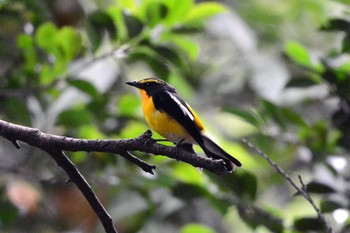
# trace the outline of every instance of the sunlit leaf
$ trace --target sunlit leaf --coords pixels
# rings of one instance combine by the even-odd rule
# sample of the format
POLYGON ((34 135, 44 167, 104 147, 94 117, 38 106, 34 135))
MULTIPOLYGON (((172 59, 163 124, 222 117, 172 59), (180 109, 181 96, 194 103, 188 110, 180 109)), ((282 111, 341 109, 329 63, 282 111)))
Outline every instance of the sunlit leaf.
POLYGON ((55 40, 62 50, 63 53, 68 61, 74 58, 80 51, 82 45, 80 36, 76 30, 74 28, 70 27, 63 27, 63 28, 59 30, 56 36, 55 40))
POLYGON ((30 70, 34 70, 37 63, 37 55, 35 51, 35 47, 33 37, 28 35, 22 34, 18 36, 17 43, 18 47, 22 49, 24 54, 25 60, 25 67, 30 70))
POLYGON ((87 152, 81 151, 76 151, 78 152, 70 153, 69 157, 72 161, 73 162, 76 164, 82 163, 82 162, 86 161, 87 157, 87 152))
POLYGON ((166 21, 169 24, 173 24, 175 23, 183 20, 194 5, 194 1, 192 0, 178 0, 176 1, 168 1, 166 2, 168 6, 169 10, 169 12, 167 16, 166 21))
POLYGON ((191 10, 186 16, 184 21, 187 22, 200 21, 206 19, 219 13, 221 13, 227 11, 227 9, 222 5, 216 2, 212 2, 201 2, 195 5, 191 10))
POLYGON ((296 63, 302 66, 309 68, 313 68, 314 66, 311 61, 309 54, 309 52, 300 44, 296 42, 291 42, 291 41, 287 43, 285 48, 285 52, 290 59, 296 63))
POLYGON ((152 27, 153 27, 161 22, 160 21, 166 17, 168 13, 168 9, 167 5, 161 2, 154 2, 152 3, 147 5, 146 12, 146 17, 148 24, 152 27))
POLYGON ((125 17, 123 11, 123 10, 118 7, 109 7, 107 11, 108 14, 111 18, 112 19, 116 29, 117 29, 117 36, 118 40, 123 41, 124 41, 127 39, 128 35, 128 29, 125 21, 125 17))
POLYGON ((103 139, 105 137, 103 133, 99 130, 97 126, 93 124, 84 124, 86 125, 82 125, 79 129, 78 137, 80 138, 89 139, 103 139))
POLYGON ((30 35, 22 34, 18 36, 17 43, 18 46, 23 49, 29 49, 33 48, 34 44, 33 43, 33 39, 30 35))
POLYGON ((183 227, 180 229, 180 233, 214 233, 216 232, 212 229, 206 226, 200 224, 196 224, 194 223, 192 224, 188 224, 183 227))
POLYGON ((47 84, 51 83, 55 79, 55 75, 51 66, 47 64, 43 64, 41 68, 40 75, 39 73, 39 78, 40 84, 46 85, 47 84))
POLYGON ((194 61, 198 58, 200 50, 198 44, 191 40, 185 37, 178 35, 174 33, 164 33, 166 34, 162 34, 161 41, 164 42, 169 42, 173 44, 181 50, 187 55, 190 60, 190 61, 194 61))
POLYGON ((204 184, 204 178, 202 174, 195 168, 186 164, 178 163, 172 169, 172 173, 175 178, 185 183, 192 184, 200 186, 204 184))
POLYGON ((127 125, 126 125, 120 133, 120 137, 123 138, 132 138, 140 135, 145 132, 148 128, 148 126, 146 126, 146 124, 141 121, 128 121, 127 125))
POLYGON ((56 45, 54 41, 56 40, 57 33, 57 29, 55 25, 53 23, 49 22, 48 23, 42 24, 38 29, 35 36, 36 41, 39 47, 40 47, 50 53, 54 52, 55 48, 56 45))

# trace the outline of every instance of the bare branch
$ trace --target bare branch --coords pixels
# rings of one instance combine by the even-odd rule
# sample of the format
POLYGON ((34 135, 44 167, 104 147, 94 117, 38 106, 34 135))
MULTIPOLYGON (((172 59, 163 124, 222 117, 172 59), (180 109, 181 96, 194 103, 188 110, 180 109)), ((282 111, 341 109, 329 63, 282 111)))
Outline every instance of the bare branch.
MULTIPOLYGON (((0 135, 14 143, 18 140, 46 151, 52 149, 66 151, 106 152, 123 155, 130 161, 139 166, 147 166, 144 161, 140 162, 140 160, 133 156, 127 155, 126 152, 131 151, 140 151, 157 155, 162 155, 191 164, 195 167, 200 167, 217 174, 226 174, 224 164, 222 160, 215 160, 208 158, 198 156, 185 150, 180 147, 177 148, 158 144, 151 138, 153 134, 149 130, 137 138, 119 140, 105 139, 88 140, 72 138, 44 133, 37 129, 18 125, 10 123, 0 120, 0 135)), ((153 166, 148 164, 149 168, 141 167, 143 169, 149 170, 153 166)))
POLYGON ((104 228, 106 233, 117 233, 115 228, 111 217, 105 209, 94 192, 91 187, 73 163, 63 152, 64 151, 58 150, 53 149, 45 151, 50 154, 50 155, 57 163, 67 174, 69 177, 69 182, 74 182, 82 193, 88 202, 99 218, 104 228))
POLYGON ((59 166, 63 168, 69 177, 69 180, 75 183, 83 194, 99 218, 104 227, 106 233, 116 233, 111 217, 104 208, 88 183, 76 167, 62 151, 108 152, 120 155, 138 166, 146 172, 153 174, 154 165, 149 164, 134 156, 128 151, 140 151, 157 155, 162 155, 191 164, 196 167, 200 167, 217 174, 227 174, 226 170, 222 160, 214 160, 207 158, 201 157, 184 149, 157 144, 155 140, 151 138, 153 134, 149 130, 137 138, 120 140, 103 139, 91 140, 71 138, 44 133, 37 129, 14 124, 0 120, 0 135, 13 143, 19 149, 18 140, 45 151, 56 161, 59 166))
POLYGON ((268 155, 261 151, 261 150, 245 139, 242 139, 242 142, 249 148, 253 150, 259 155, 265 159, 272 167, 290 183, 297 191, 300 194, 309 202, 316 212, 319 220, 324 224, 324 227, 327 233, 333 233, 333 229, 329 226, 325 218, 318 207, 316 205, 306 189, 306 187, 303 182, 300 175, 298 177, 302 187, 300 188, 286 172, 277 164, 268 157, 268 155))

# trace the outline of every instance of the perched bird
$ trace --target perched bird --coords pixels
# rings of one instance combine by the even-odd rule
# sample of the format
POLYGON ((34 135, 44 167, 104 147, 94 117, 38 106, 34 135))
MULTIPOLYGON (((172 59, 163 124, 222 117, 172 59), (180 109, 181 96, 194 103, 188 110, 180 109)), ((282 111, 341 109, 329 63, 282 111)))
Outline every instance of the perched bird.
POLYGON ((143 114, 150 128, 154 130, 168 140, 178 145, 190 145, 192 149, 193 144, 198 144, 209 158, 217 159, 221 159, 225 162, 225 167, 228 172, 232 172, 236 166, 240 167, 241 163, 225 151, 206 135, 202 122, 192 108, 182 99, 178 95, 174 87, 162 80, 154 78, 150 78, 137 81, 127 82, 128 85, 136 87, 139 91, 141 95, 143 114))

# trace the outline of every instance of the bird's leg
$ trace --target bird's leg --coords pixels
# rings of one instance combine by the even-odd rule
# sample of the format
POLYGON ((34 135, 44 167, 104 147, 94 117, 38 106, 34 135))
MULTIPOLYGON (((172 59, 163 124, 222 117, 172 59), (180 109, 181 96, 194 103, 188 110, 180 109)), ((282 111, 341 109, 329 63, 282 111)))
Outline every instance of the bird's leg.
POLYGON ((177 144, 176 142, 176 160, 180 160, 177 158, 179 153, 180 153, 180 147, 182 151, 183 150, 184 150, 190 153, 195 154, 195 152, 193 148, 193 144, 187 143, 183 143, 184 141, 184 139, 180 140, 177 144))

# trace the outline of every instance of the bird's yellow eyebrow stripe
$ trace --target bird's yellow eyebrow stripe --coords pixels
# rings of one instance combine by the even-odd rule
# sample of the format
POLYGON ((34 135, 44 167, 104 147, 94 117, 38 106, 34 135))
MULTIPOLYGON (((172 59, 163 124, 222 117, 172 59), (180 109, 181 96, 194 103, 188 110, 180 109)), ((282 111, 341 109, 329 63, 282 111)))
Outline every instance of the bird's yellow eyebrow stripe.
POLYGON ((161 80, 149 78, 150 79, 144 79, 139 81, 140 84, 153 82, 158 83, 162 83, 162 81, 161 80))

